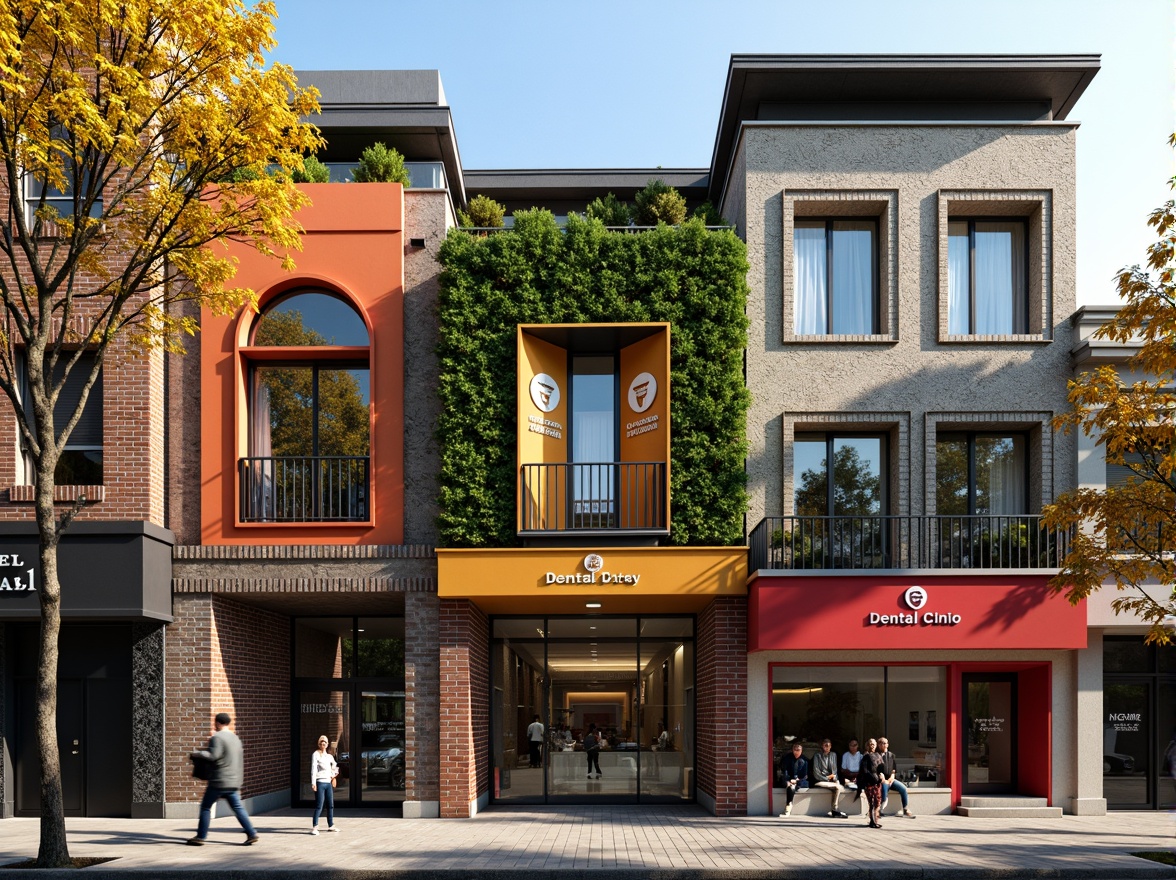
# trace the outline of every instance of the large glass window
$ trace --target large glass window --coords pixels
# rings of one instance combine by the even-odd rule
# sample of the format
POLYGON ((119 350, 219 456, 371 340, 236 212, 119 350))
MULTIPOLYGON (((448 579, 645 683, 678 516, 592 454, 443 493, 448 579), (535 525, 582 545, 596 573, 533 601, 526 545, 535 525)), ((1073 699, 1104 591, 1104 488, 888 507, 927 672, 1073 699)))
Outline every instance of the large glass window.
POLYGON ((794 323, 796 335, 865 335, 878 333, 877 278, 876 243, 879 224, 872 219, 815 220, 797 219, 794 226, 794 272, 795 286, 794 323))
POLYGON ((948 227, 948 333, 966 335, 1001 335, 1028 333, 1027 223, 1022 220, 969 220, 949 220, 948 227))
MULTIPOLYGON (((101 485, 103 481, 103 419, 104 411, 103 372, 99 370, 79 419, 66 443, 55 470, 55 480, 58 485, 101 485)), ((87 351, 81 353, 69 374, 65 377, 65 362, 77 353, 72 351, 63 351, 55 365, 50 382, 55 386, 65 379, 54 407, 54 425, 58 433, 72 416, 79 401, 82 390, 94 366, 95 355, 87 351)), ((28 415, 32 415, 31 393, 28 387, 27 372, 20 360, 22 396, 28 415)), ((25 479, 31 483, 35 472, 35 465, 30 454, 24 449, 25 479)))
POLYGON ((495 800, 515 802, 680 802, 692 798, 694 741, 694 663, 692 618, 575 617, 559 618, 497 619, 493 625, 492 666, 492 767, 495 800), (542 737, 537 766, 531 740, 537 729, 542 737), (595 763, 588 760, 593 739, 600 744, 595 763))
POLYGON ((363 521, 369 518, 369 476, 371 429, 368 336, 362 320, 350 306, 329 294, 305 291, 286 298, 268 308, 258 321, 249 355, 252 365, 250 380, 249 456, 242 461, 242 521, 363 521))
POLYGON ((1103 642, 1103 790, 1109 806, 1127 809, 1151 808, 1170 809, 1176 806, 1176 645, 1148 645, 1141 636, 1106 636, 1103 642))
POLYGON ((951 516, 991 515, 1002 516, 1026 514, 1028 505, 1027 438, 1022 434, 963 434, 945 433, 938 436, 936 450, 937 514, 951 516))
POLYGON ((25 197, 27 222, 31 225, 35 224, 37 212, 47 208, 53 218, 71 218, 77 214, 77 207, 85 208, 87 216, 94 218, 101 216, 103 208, 102 193, 92 191, 90 169, 96 158, 92 152, 88 155, 66 127, 58 123, 50 126, 50 134, 53 140, 56 154, 61 163, 62 179, 53 183, 44 172, 28 173, 25 177, 25 197))
POLYGON ((804 567, 874 568, 886 565, 885 480, 886 437, 879 435, 843 435, 798 433, 795 438, 793 479, 795 520, 789 536, 793 553, 803 557, 804 567))
POLYGON ((574 515, 600 517, 601 525, 612 520, 615 495, 615 471, 617 430, 615 360, 612 356, 574 356, 572 360, 571 395, 571 424, 572 458, 574 464, 574 515))
POLYGON ((829 737, 837 754, 846 752, 851 739, 863 745, 867 739, 886 736, 896 758, 899 774, 911 784, 940 785, 944 747, 939 725, 946 713, 946 671, 944 667, 889 667, 871 666, 849 667, 772 666, 772 728, 774 767, 795 742, 801 743, 808 758, 818 751, 822 738, 829 737))

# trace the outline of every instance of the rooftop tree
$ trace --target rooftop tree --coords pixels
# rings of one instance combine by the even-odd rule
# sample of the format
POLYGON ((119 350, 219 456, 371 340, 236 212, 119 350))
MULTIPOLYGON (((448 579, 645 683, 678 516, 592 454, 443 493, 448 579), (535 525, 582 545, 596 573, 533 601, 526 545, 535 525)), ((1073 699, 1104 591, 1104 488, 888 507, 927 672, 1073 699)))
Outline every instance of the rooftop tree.
POLYGON ((299 89, 289 67, 266 64, 265 53, 272 49, 275 8, 271 1, 212 0, 186 5, 167 0, 121 0, 116 4, 83 0, 6 0, 0 7, 0 185, 9 196, 0 223, 0 299, 5 317, 0 345, 0 383, 32 465, 39 547, 41 628, 37 667, 35 727, 42 771, 39 867, 69 866, 55 719, 61 591, 57 566, 59 541, 86 501, 54 509, 57 462, 107 359, 146 356, 152 350, 180 351, 183 336, 196 331, 198 307, 229 315, 253 300, 253 291, 231 286, 234 267, 221 243, 236 240, 273 257, 299 247, 298 228, 292 217, 307 199, 290 180, 321 142, 314 127, 300 120, 317 109, 315 92, 299 89), (82 389, 72 412, 61 413, 58 400, 70 376, 82 389), (23 363, 25 393, 18 381, 18 361, 23 363))

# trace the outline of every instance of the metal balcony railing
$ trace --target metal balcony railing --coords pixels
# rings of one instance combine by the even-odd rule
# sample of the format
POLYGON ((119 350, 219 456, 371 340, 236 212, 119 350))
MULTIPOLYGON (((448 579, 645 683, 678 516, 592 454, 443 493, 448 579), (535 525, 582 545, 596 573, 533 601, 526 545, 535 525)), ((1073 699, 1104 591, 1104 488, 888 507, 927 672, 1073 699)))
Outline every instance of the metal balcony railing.
POLYGON ((669 532, 666 517, 666 466, 664 462, 604 462, 600 463, 546 463, 524 464, 520 467, 522 513, 520 533, 539 533, 591 531, 669 532))
POLYGON ((749 564, 751 569, 818 570, 919 569, 1059 569, 1069 548, 1069 533, 1046 530, 1039 515, 977 515, 973 516, 877 516, 843 517, 805 516, 764 518, 752 531, 749 541, 749 564))
POLYGON ((282 456, 278 457, 247 457, 239 460, 240 522, 363 522, 370 518, 369 458, 365 456, 282 456))

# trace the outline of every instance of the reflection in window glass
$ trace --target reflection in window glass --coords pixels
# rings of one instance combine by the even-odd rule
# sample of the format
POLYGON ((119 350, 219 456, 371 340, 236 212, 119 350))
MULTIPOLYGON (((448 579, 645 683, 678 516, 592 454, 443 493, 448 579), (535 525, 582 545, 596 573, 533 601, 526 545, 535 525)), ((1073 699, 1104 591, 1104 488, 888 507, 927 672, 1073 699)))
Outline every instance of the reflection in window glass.
POLYGON ((901 774, 927 785, 937 784, 942 769, 943 735, 938 726, 946 716, 946 670, 942 667, 778 667, 773 667, 772 728, 774 760, 777 766, 794 742, 800 741, 808 758, 818 749, 822 738, 829 737, 837 754, 844 753, 853 738, 863 745, 868 738, 888 737, 901 774))
POLYGON ((942 516, 958 516, 977 515, 1001 516, 1025 514, 1028 508, 1027 439, 1023 434, 997 435, 944 433, 937 438, 936 453, 937 513, 942 516))
POLYGON ((350 786, 353 775, 349 760, 351 744, 350 739, 350 695, 343 691, 301 691, 298 695, 298 734, 297 745, 300 799, 304 801, 314 801, 315 794, 310 775, 310 757, 317 748, 317 739, 324 734, 329 739, 328 752, 338 761, 340 770, 335 797, 337 802, 346 803, 350 796, 350 786))
POLYGON ((357 631, 358 661, 357 676, 365 677, 403 678, 405 673, 404 664, 404 618, 359 618, 357 631))
POLYGON ((367 346, 369 342, 367 331, 363 321, 351 306, 336 297, 323 293, 299 293, 268 307, 258 320, 254 329, 253 346, 367 346))
POLYGON ((346 678, 351 676, 351 652, 352 618, 306 618, 295 621, 295 676, 303 678, 346 678))

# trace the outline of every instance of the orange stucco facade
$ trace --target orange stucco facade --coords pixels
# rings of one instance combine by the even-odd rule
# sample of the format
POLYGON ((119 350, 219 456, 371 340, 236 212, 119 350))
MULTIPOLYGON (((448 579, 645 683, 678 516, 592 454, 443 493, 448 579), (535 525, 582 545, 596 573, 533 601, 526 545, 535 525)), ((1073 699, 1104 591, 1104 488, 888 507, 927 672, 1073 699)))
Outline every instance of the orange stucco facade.
POLYGON ((302 288, 330 291, 349 302, 364 320, 370 341, 371 501, 367 522, 281 523, 241 523, 239 508, 238 459, 248 454, 248 366, 245 352, 258 314, 247 309, 232 317, 216 317, 205 311, 201 319, 201 539, 204 544, 292 544, 327 541, 345 544, 397 544, 403 542, 404 271, 404 190, 399 184, 301 184, 313 202, 296 216, 303 228, 302 251, 292 255, 297 268, 283 271, 280 261, 235 244, 229 248, 239 267, 232 283, 255 290, 261 311, 277 296, 302 288))

